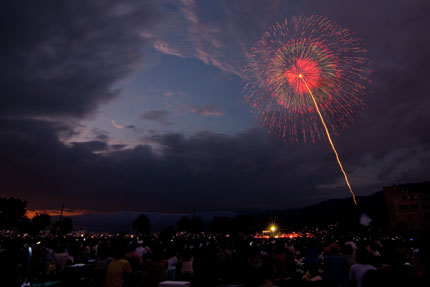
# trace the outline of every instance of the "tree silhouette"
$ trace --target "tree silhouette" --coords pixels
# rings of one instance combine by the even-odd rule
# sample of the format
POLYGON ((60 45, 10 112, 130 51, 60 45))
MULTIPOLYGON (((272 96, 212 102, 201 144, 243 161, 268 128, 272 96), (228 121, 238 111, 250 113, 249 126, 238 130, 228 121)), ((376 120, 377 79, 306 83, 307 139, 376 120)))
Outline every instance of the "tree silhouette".
POLYGON ((141 214, 133 221, 132 225, 135 230, 139 233, 143 235, 149 235, 150 233, 150 221, 148 217, 146 215, 142 214, 141 214))
POLYGON ((32 220, 32 225, 33 233, 37 234, 38 233, 42 230, 44 230, 48 227, 47 226, 51 224, 51 220, 50 215, 49 215, 46 213, 37 213, 35 217, 32 220))
POLYGON ((200 217, 193 217, 191 221, 191 231, 194 233, 202 232, 204 227, 204 224, 200 217))
POLYGON ((32 223, 30 219, 26 217, 23 217, 14 227, 21 233, 28 233, 33 235, 33 228, 32 223))
POLYGON ((25 221, 26 217, 25 218, 27 202, 22 199, 10 197, 6 198, 0 197, 0 230, 11 229, 19 226, 25 221))
POLYGON ((161 229, 160 235, 160 239, 163 240, 170 240, 175 234, 175 227, 171 225, 168 226, 162 230, 161 229))
POLYGON ((57 221, 53 226, 53 232, 61 234, 65 234, 70 233, 73 229, 73 222, 71 218, 64 218, 60 221, 57 221))
POLYGON ((44 213, 43 214, 37 213, 35 217, 31 220, 27 217, 25 217, 17 223, 16 227, 17 229, 20 233, 27 233, 34 236, 38 234, 41 230, 45 230, 48 225, 50 225, 50 217, 48 214, 44 213))
POLYGON ((191 228, 191 222, 189 218, 187 217, 182 217, 177 223, 176 225, 179 232, 189 232, 191 228))
POLYGON ((231 230, 230 218, 226 217, 221 217, 215 216, 209 225, 211 231, 214 233, 222 234, 223 233, 229 233, 231 230))
POLYGON ((256 225, 257 226, 255 217, 248 215, 239 215, 235 217, 234 217, 232 221, 232 232, 235 233, 245 233, 249 234, 254 232, 257 231, 256 225))

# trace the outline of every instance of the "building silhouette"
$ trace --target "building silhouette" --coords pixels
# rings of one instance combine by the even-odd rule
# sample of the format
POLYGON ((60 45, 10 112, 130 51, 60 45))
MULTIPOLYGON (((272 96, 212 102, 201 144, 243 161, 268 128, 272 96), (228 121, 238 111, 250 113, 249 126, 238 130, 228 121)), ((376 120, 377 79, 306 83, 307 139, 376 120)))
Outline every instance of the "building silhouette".
POLYGON ((384 195, 386 202, 391 228, 401 228, 416 231, 421 231, 430 228, 430 182, 423 182, 419 183, 414 183, 402 184, 384 187, 384 195))

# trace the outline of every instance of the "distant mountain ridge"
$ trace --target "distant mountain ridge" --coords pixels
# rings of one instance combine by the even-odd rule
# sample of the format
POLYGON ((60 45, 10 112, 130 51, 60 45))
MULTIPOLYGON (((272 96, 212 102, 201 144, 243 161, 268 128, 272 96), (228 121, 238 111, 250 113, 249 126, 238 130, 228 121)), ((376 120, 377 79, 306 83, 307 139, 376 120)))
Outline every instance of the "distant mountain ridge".
POLYGON ((357 196, 358 207, 354 205, 352 198, 334 199, 327 200, 316 204, 301 208, 293 209, 287 209, 271 212, 272 216, 276 216, 285 226, 293 228, 302 227, 305 225, 322 225, 336 223, 347 225, 354 224, 359 224, 360 215, 364 213, 372 219, 373 224, 383 227, 388 226, 388 214, 383 191, 379 191, 369 196, 357 196))
MULTIPOLYGON (((371 218, 374 224, 384 227, 388 225, 388 216, 383 191, 380 191, 368 196, 361 196, 357 197, 359 208, 354 205, 352 198, 336 199, 326 200, 310 206, 294 209, 285 209, 273 211, 268 211, 240 213, 223 211, 205 212, 198 212, 197 216, 201 217, 206 226, 212 221, 214 216, 227 217, 233 218, 237 215, 250 215, 256 218, 257 225, 262 228, 267 224, 267 218, 274 217, 286 228, 299 229, 305 226, 310 226, 325 225, 337 222, 344 225, 359 225, 360 214, 365 213, 371 218)), ((87 231, 102 232, 117 232, 121 231, 130 232, 134 232, 131 226, 131 222, 141 213, 146 214, 150 219, 153 232, 157 232, 170 225, 175 226, 177 221, 184 216, 191 217, 193 214, 168 214, 153 212, 123 211, 125 212, 117 212, 101 214, 86 214, 71 216, 75 229, 83 229, 87 231)), ((58 220, 58 216, 53 216, 53 221, 58 220)))

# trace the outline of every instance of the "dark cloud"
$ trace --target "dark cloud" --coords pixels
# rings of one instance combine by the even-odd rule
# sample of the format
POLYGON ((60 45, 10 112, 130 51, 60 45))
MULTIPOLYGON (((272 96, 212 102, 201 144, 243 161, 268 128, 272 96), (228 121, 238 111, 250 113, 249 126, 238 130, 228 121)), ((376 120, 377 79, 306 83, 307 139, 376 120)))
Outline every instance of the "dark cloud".
MULTIPOLYGON (((63 201, 71 208, 92 209, 181 211, 190 210, 194 204, 202 209, 255 210, 299 206, 334 197, 347 197, 348 193, 332 154, 325 143, 310 145, 285 144, 274 139, 261 130, 252 130, 233 136, 206 132, 187 137, 180 134, 154 135, 147 139, 155 145, 155 149, 148 145, 140 145, 132 148, 116 145, 108 146, 106 142, 96 141, 64 145, 56 135, 69 127, 43 121, 27 120, 2 120, 0 122, 1 137, 0 150, 0 179, 3 187, 10 195, 23 197, 29 200, 31 208, 58 208, 63 201), (337 180, 341 182, 340 186, 333 185, 337 180)), ((379 190, 380 185, 356 186, 359 193, 379 190)), ((424 177, 427 169, 420 170, 417 166, 411 166, 406 172, 416 172, 415 178, 424 177)), ((387 167, 405 160, 401 156, 387 163, 387 167)), ((420 167, 425 167, 426 162, 423 157, 420 167)), ((352 184, 359 181, 352 177, 352 184)), ((429 152, 425 158, 430 159, 429 152)), ((355 163, 361 167, 366 165, 355 163)))
POLYGON ((128 145, 122 144, 114 144, 110 146, 113 150, 119 150, 124 148, 128 145))
POLYGON ((91 153, 94 152, 99 151, 103 151, 107 149, 108 147, 107 143, 103 141, 88 141, 86 142, 74 142, 71 144, 73 149, 86 151, 91 153))
POLYGON ((147 120, 154 121, 162 124, 167 126, 172 124, 169 120, 170 112, 166 110, 149 110, 145 112, 141 115, 141 117, 142 119, 147 120))
POLYGON ((96 134, 96 139, 102 141, 106 141, 110 138, 109 137, 107 134, 103 133, 99 134, 96 134))
POLYGON ((134 125, 128 124, 130 125, 126 125, 125 128, 136 133, 139 133, 143 131, 143 129, 138 127, 134 125))
POLYGON ((2 36, 2 45, 0 45, 0 60, 2 64, 0 75, 0 111, 3 115, 82 116, 92 111, 100 104, 114 97, 118 92, 111 87, 115 82, 125 76, 138 66, 141 56, 140 48, 143 43, 140 33, 156 16, 156 11, 145 1, 133 1, 117 3, 88 1, 79 1, 61 2, 53 0, 45 1, 2 1, 0 12, 0 29, 2 36))

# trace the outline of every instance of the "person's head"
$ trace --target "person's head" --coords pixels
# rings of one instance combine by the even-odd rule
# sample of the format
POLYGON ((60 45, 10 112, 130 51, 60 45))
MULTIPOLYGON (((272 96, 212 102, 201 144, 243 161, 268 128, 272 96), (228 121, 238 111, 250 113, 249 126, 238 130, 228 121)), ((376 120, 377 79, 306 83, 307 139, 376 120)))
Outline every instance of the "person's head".
POLYGON ((369 243, 369 249, 372 251, 377 251, 378 248, 376 243, 372 241, 372 242, 369 243))
POLYGON ((158 261, 164 260, 163 259, 163 251, 160 249, 156 249, 152 254, 151 258, 153 262, 158 261))
POLYGON ((134 244, 129 244, 128 246, 127 244, 126 251, 128 253, 134 252, 136 248, 134 244))
POLYGON ((97 254, 100 259, 105 259, 107 256, 107 246, 104 244, 100 244, 97 251, 97 254))
POLYGON ((347 244, 345 244, 342 249, 342 254, 345 255, 352 255, 353 253, 353 249, 351 245, 347 244))
POLYGON ((183 259, 184 261, 188 261, 191 260, 192 256, 192 254, 191 250, 187 248, 186 250, 185 248, 183 255, 183 259))
POLYGON ((329 245, 329 255, 338 255, 339 253, 339 246, 335 243, 333 243, 329 245))
POLYGON ((167 256, 170 257, 168 258, 176 256, 176 252, 177 253, 175 249, 173 248, 169 248, 167 252, 167 256))
POLYGON ((111 253, 112 257, 116 259, 120 259, 124 257, 124 249, 121 244, 116 243, 118 244, 113 244, 111 248, 111 253))
POLYGON ((57 243, 54 248, 54 252, 57 253, 64 253, 66 248, 65 248, 64 244, 60 243, 57 243))
POLYGON ((275 245, 275 252, 276 254, 280 254, 284 252, 285 251, 285 247, 284 242, 280 241, 277 241, 275 245))
POLYGON ((356 255, 356 259, 357 263, 364 264, 369 264, 371 260, 371 255, 367 249, 363 248, 359 248, 357 251, 356 255))
POLYGON ((310 239, 307 243, 307 247, 310 248, 316 248, 317 246, 316 240, 312 239, 310 239))

